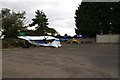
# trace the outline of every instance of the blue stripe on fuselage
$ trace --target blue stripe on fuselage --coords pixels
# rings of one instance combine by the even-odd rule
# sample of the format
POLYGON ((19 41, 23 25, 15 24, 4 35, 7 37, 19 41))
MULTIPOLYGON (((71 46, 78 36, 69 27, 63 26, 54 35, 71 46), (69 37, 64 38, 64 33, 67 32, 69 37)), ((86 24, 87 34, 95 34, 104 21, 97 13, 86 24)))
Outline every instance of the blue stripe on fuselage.
POLYGON ((61 41, 59 40, 53 40, 56 41, 61 41))
POLYGON ((37 43, 45 44, 45 42, 43 41, 37 41, 37 43))
POLYGON ((22 37, 25 37, 26 39, 33 40, 25 36, 22 37))

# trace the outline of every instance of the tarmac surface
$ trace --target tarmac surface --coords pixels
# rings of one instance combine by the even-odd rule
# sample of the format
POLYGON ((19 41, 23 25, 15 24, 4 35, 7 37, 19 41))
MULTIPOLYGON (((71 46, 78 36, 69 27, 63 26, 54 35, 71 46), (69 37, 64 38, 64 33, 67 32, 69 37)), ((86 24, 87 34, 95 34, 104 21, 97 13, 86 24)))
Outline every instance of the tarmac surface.
POLYGON ((3 70, 2 68, 3 73, 2 74, 3 78, 118 78, 118 44, 104 44, 86 43, 82 43, 78 44, 62 44, 62 46, 61 48, 43 47, 37 47, 23 48, 5 49, 2 51, 3 65, 2 63, 3 70))

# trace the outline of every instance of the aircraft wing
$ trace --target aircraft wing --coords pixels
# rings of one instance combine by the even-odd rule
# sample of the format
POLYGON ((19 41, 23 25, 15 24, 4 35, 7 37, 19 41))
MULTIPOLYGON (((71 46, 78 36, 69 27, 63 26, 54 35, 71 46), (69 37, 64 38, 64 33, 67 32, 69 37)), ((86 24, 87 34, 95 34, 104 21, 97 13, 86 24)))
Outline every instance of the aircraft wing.
POLYGON ((44 40, 42 39, 50 40, 55 39, 55 37, 49 36, 19 36, 17 37, 22 39, 29 40, 44 40))

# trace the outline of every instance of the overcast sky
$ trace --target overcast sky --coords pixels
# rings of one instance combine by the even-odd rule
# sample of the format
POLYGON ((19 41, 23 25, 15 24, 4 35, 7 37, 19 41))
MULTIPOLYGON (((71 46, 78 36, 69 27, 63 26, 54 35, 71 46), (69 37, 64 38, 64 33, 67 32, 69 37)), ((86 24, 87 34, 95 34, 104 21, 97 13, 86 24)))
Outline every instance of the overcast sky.
MULTIPOLYGON (((6 0, 2 0, 0 4, 0 7, 5 8, 9 8, 14 11, 16 12, 21 11, 26 11, 27 14, 26 15, 27 20, 26 24, 28 24, 32 22, 32 20, 31 19, 35 17, 35 11, 38 10, 43 10, 43 11, 47 16, 49 24, 48 26, 57 30, 60 34, 64 35, 66 33, 69 35, 75 35, 75 29, 74 31, 75 25, 75 18, 74 20, 75 12, 76 8, 77 10, 78 5, 80 5, 82 1, 82 0, 6 0)), ((108 1, 106 2, 111 1, 109 2, 114 1, 118 1, 118 0, 83 0, 83 3, 85 1, 85 2, 89 2, 93 1, 91 2, 98 1, 96 2, 103 1, 108 1)))

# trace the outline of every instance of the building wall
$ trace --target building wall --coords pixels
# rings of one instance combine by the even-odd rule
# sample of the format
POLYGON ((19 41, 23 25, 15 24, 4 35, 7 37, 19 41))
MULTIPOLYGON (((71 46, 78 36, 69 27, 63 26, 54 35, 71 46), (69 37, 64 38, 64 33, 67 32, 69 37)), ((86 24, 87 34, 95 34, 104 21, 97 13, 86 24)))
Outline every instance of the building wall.
POLYGON ((120 35, 96 35, 96 43, 120 43, 120 35))

